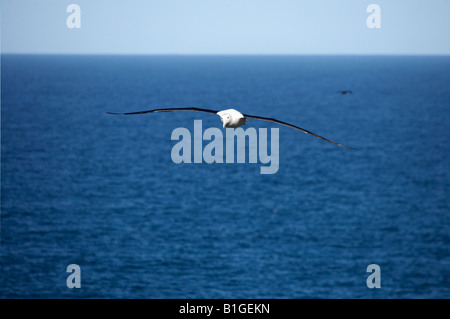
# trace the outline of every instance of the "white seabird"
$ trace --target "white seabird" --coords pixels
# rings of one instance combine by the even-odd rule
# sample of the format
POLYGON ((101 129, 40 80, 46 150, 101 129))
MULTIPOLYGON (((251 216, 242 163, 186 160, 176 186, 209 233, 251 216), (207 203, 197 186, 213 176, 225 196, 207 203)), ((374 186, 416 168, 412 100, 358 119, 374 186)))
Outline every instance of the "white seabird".
POLYGON ((287 123, 273 118, 269 118, 244 114, 234 109, 229 109, 221 111, 217 111, 213 110, 212 110, 193 107, 189 108, 172 108, 156 109, 144 111, 133 112, 123 113, 119 113, 107 112, 108 114, 125 115, 135 115, 140 114, 161 112, 182 111, 195 111, 200 112, 211 113, 219 115, 223 124, 223 128, 228 127, 232 128, 236 128, 244 125, 247 121, 247 119, 256 119, 275 123, 287 126, 293 128, 321 139, 326 141, 343 147, 352 149, 356 149, 333 141, 292 124, 287 123))

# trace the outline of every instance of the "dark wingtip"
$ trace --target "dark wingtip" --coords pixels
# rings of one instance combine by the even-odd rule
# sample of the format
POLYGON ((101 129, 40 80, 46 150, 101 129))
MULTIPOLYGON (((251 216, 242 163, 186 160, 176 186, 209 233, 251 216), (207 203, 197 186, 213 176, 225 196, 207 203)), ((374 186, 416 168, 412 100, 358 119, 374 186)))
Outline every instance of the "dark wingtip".
POLYGON ((339 146, 350 149, 354 150, 358 150, 360 149, 356 148, 344 145, 339 143, 333 142, 331 142, 339 146))

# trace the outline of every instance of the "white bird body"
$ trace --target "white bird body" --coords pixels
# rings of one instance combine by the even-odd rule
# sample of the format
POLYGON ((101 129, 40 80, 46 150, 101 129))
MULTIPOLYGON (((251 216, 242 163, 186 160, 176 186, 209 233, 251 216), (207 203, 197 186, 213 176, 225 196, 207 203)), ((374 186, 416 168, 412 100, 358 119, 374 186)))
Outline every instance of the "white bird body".
POLYGON ((229 109, 221 111, 215 113, 219 115, 223 124, 223 128, 228 127, 232 128, 236 128, 241 126, 245 124, 247 121, 244 115, 238 111, 234 109, 229 109))

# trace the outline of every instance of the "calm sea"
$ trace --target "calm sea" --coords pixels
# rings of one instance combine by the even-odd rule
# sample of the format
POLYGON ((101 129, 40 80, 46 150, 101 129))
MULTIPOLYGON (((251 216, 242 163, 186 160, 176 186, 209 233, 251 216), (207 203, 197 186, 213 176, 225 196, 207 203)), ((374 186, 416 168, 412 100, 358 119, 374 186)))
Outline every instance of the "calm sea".
MULTIPOLYGON (((1 259, 0 298, 449 298, 450 288, 450 57, 200 56, 40 56, 5 55, 1 57, 1 259), (284 126, 279 129, 279 171, 272 175, 260 175, 261 164, 173 164, 171 132, 179 126, 193 131, 194 119, 203 119, 203 128, 222 126, 218 115, 192 112, 163 113, 131 116, 115 116, 105 113, 146 110, 159 107, 200 107, 220 110, 232 107, 244 113, 276 118, 361 150, 348 150, 284 126), (69 264, 80 265, 81 289, 69 289, 66 284, 69 264), (380 266, 381 288, 368 289, 366 282, 370 263, 380 266), (352 90, 352 94, 340 94, 342 90, 352 90)), ((245 127, 270 128, 279 126, 251 119, 245 127)))

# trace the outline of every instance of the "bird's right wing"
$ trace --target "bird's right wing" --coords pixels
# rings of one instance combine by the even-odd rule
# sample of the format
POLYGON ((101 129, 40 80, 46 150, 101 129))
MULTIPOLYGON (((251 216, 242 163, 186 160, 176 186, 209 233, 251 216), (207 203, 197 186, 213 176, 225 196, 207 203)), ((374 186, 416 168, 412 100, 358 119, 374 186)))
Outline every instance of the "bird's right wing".
POLYGON ((125 115, 133 115, 151 113, 162 112, 181 111, 195 111, 200 112, 211 113, 216 114, 218 111, 193 107, 189 108, 169 108, 155 109, 151 110, 134 112, 120 113, 107 112, 108 114, 125 115))

